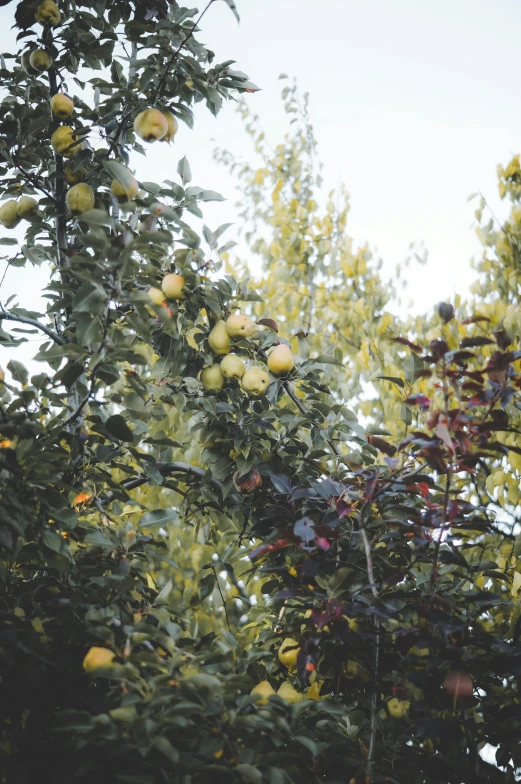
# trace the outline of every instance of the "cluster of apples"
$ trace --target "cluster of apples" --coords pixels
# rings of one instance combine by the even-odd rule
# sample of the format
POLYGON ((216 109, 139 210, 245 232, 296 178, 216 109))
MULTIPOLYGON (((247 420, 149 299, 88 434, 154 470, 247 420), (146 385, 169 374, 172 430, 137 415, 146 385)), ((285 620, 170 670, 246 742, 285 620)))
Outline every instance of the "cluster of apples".
MULTIPOLYGON (((149 143, 158 140, 171 142, 178 130, 178 120, 169 112, 150 109, 139 113, 134 122, 134 130, 139 137, 149 143)), ((66 203, 72 215, 78 216, 94 208, 95 196, 90 186, 83 182, 87 169, 75 167, 72 162, 64 167, 64 176, 71 187, 66 194, 66 203)), ((73 159, 81 148, 80 139, 72 127, 61 124, 51 136, 51 145, 56 153, 67 159, 73 159)), ((111 193, 121 205, 133 200, 139 192, 139 184, 129 170, 125 186, 114 177, 111 184, 111 193)), ((72 99, 64 93, 57 93, 51 100, 51 110, 58 119, 65 120, 72 114, 74 107, 72 99)))
POLYGON ((149 298, 154 305, 159 306, 165 304, 166 299, 178 301, 185 298, 185 293, 184 291, 186 283, 184 276, 174 273, 167 273, 163 278, 161 284, 161 288, 154 287, 150 287, 148 291, 149 298))
MULTIPOLYGON (((208 335, 208 343, 215 354, 223 356, 221 362, 204 369, 201 374, 201 381, 205 390, 214 393, 221 391, 226 380, 235 379, 239 381, 243 390, 251 397, 256 398, 262 397, 266 394, 270 381, 268 373, 261 366, 253 365, 247 369, 243 359, 231 351, 233 339, 249 339, 255 331, 255 326, 250 318, 241 314, 233 314, 225 320, 219 320, 208 335)), ((288 374, 294 368, 295 362, 291 349, 285 344, 280 344, 271 351, 267 361, 268 369, 275 375, 280 376, 288 374)))
POLYGON ((173 140, 178 131, 179 126, 176 118, 171 112, 155 108, 151 108, 139 113, 134 120, 134 132, 139 138, 148 143, 152 143, 158 141, 169 142, 173 140))
MULTIPOLYGON (((261 706, 268 705, 270 697, 275 695, 287 702, 291 704, 295 704, 304 700, 319 700, 325 698, 319 694, 324 681, 316 680, 303 692, 297 691, 290 681, 284 680, 276 692, 268 680, 262 680, 251 690, 250 694, 254 696, 258 705, 261 706)), ((297 640, 290 638, 286 638, 282 643, 278 651, 278 657, 279 661, 290 673, 294 673, 297 668, 297 660, 301 649, 297 640)))
MULTIPOLYGON (((38 202, 33 198, 25 195, 17 199, 9 199, 0 206, 0 222, 5 229, 14 229, 22 219, 30 219, 36 215, 38 210, 38 202)), ((22 66, 26 72, 35 75, 39 74, 50 68, 54 62, 50 53, 45 49, 38 48, 22 53, 22 66)), ((35 9, 35 21, 46 27, 54 27, 59 24, 61 16, 57 4, 52 0, 45 0, 35 9)))
MULTIPOLYGON (((32 48, 23 53, 22 58, 22 67, 29 75, 38 75, 49 70, 52 66, 54 61, 50 52, 45 48, 32 48)), ((54 0, 45 0, 35 9, 35 21, 47 28, 58 26, 61 20, 60 10, 54 0)))
POLYGON ((14 199, 10 199, 4 202, 0 207, 0 222, 6 229, 14 229, 19 223, 23 219, 29 220, 37 214, 38 208, 38 202, 33 198, 29 196, 23 195, 18 200, 14 199))
MULTIPOLYGON (((52 135, 51 144, 56 154, 72 161, 64 166, 64 176, 70 187, 66 196, 67 207, 73 216, 78 216, 92 209, 95 204, 95 196, 90 186, 84 182, 87 173, 85 168, 75 166, 73 160, 81 148, 81 140, 72 127, 62 124, 52 135)), ((175 116, 169 111, 150 108, 138 114, 134 122, 134 131, 139 138, 147 142, 162 141, 170 142, 178 132, 178 122, 175 116)), ((37 76, 51 69, 54 61, 50 52, 44 48, 31 48, 24 52, 21 59, 23 69, 29 74, 37 76)), ((59 26, 61 19, 60 11, 54 0, 45 0, 35 9, 35 21, 48 28, 59 26)), ((121 205, 134 199, 139 190, 138 182, 129 171, 125 186, 114 178, 111 184, 111 192, 121 205)), ((53 116, 62 121, 68 120, 74 110, 74 102, 67 94, 60 92, 52 97, 50 103, 53 116)), ((14 228, 17 224, 13 204, 9 202, 0 219, 5 228, 14 228)))
MULTIPOLYGON (((242 388, 250 397, 259 398, 265 395, 270 382, 268 373, 259 366, 255 365, 247 369, 245 361, 231 350, 233 340, 250 338, 255 330, 255 325, 249 317, 241 314, 233 314, 225 320, 219 320, 209 333, 208 342, 214 354, 222 356, 221 360, 202 370, 200 380, 206 392, 217 393, 222 390, 226 380, 238 380, 242 388)), ((166 300, 182 300, 185 296, 185 277, 175 273, 168 273, 163 277, 161 288, 151 287, 148 292, 151 302, 156 306, 166 305, 166 300)), ((280 376, 288 374, 295 367, 295 360, 290 348, 285 344, 280 344, 271 351, 267 361, 268 369, 275 375, 280 376)))

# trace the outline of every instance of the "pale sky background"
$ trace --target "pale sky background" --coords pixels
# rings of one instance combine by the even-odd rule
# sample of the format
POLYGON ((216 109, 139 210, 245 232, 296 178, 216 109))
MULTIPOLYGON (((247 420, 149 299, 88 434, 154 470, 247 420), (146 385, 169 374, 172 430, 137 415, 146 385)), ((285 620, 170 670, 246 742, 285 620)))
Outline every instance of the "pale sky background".
MULTIPOLYGON (((236 0, 242 20, 239 27, 224 2, 214 3, 204 20, 200 37, 216 54, 216 61, 233 59, 263 91, 247 97, 253 110, 258 113, 270 143, 279 143, 288 127, 279 93, 284 83, 277 80, 281 72, 297 77, 302 90, 309 91, 311 112, 327 189, 343 182, 352 196, 348 231, 358 245, 366 241, 385 260, 385 269, 391 276, 394 265, 406 258, 411 241, 423 241, 430 257, 427 266, 414 265, 409 269, 411 309, 419 313, 431 308, 440 299, 467 293, 474 276, 469 261, 480 249, 472 227, 474 203, 466 201, 470 193, 481 190, 498 216, 505 213, 497 194, 496 167, 521 150, 521 102, 519 98, 521 3, 517 0, 393 0, 236 0)), ((149 145, 147 161, 135 153, 131 160, 139 180, 174 179, 178 159, 186 154, 192 168, 194 184, 217 190, 230 199, 223 204, 205 206, 205 219, 210 228, 235 220, 233 180, 211 160, 214 142, 252 160, 253 150, 231 102, 215 120, 204 107, 197 111, 196 129, 192 132, 182 125, 175 145, 149 145)), ((0 291, 2 302, 13 292, 20 292, 19 305, 35 307, 46 274, 29 266, 24 272, 10 270, 0 291)), ((9 30, 15 3, 0 10, 0 49, 13 51, 13 32, 9 30)), ((18 350, 17 357, 25 359, 38 345, 32 342, 30 349, 18 350)), ((237 238, 232 227, 225 239, 237 238)), ((0 351, 0 364, 6 364, 5 352, 0 351)))

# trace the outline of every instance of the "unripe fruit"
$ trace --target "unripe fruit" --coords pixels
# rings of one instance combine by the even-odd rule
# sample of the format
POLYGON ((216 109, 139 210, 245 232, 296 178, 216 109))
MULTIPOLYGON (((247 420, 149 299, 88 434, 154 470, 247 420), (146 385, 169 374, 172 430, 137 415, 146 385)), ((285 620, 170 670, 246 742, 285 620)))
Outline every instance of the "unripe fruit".
POLYGON ((227 354, 221 362, 221 372, 226 379, 235 378, 240 379, 245 374, 246 368, 244 361, 238 356, 234 354, 227 354))
POLYGON ((89 671, 95 670, 99 667, 109 666, 116 655, 108 649, 103 647, 93 646, 87 653, 83 661, 83 666, 84 670, 89 671))
POLYGON ((254 366, 247 370, 241 380, 241 385, 243 390, 252 397, 261 397, 265 395, 269 385, 269 375, 259 367, 254 366))
POLYGON ((57 93, 50 99, 50 107, 53 114, 61 120, 64 120, 71 115, 74 109, 74 103, 70 97, 63 93, 57 93))
POLYGON ((111 191, 112 193, 119 203, 125 203, 135 198, 139 190, 139 186, 137 180, 132 175, 132 182, 126 187, 121 184, 117 179, 113 179, 111 186, 111 191))
POLYGON ((21 219, 18 214, 17 209, 17 201, 11 198, 0 205, 0 223, 7 229, 13 229, 17 226, 21 219))
POLYGON ((134 121, 134 131, 138 137, 147 142, 151 143, 161 139, 168 133, 168 121, 162 112, 157 109, 149 109, 138 114, 134 121))
POLYGON ((291 671, 295 670, 297 666, 297 659, 300 651, 300 647, 298 641, 292 638, 286 638, 282 643, 278 651, 278 658, 281 663, 291 671))
POLYGON ((56 153, 66 158, 72 158, 80 151, 79 137, 71 127, 67 126, 61 126, 51 135, 51 146, 56 153))
POLYGON ((38 208, 38 202, 34 198, 24 195, 20 197, 17 203, 17 214, 20 219, 26 219, 33 216, 37 214, 38 208))
POLYGON ((254 324, 248 317, 240 314, 233 314, 226 321, 226 330, 229 336, 233 338, 247 338, 254 332, 254 324))
POLYGON ((200 379, 204 389, 209 392, 216 393, 221 391, 224 385, 224 378, 221 372, 219 364, 215 364, 210 367, 206 368, 201 372, 200 379))
POLYGON ((286 344, 282 344, 275 347, 268 357, 268 369, 276 376, 287 374, 294 368, 295 362, 291 349, 286 344))
POLYGON ((179 125, 177 120, 173 114, 167 111, 163 111, 162 114, 166 118, 168 126, 167 132, 160 141, 166 142, 170 142, 174 138, 178 131, 179 125))
POLYGON ((276 694, 285 701, 291 704, 295 704, 298 703, 304 699, 304 695, 296 691, 296 689, 288 682, 283 682, 276 694))
POLYGON ((88 185, 84 183, 79 183, 79 184, 72 186, 67 193, 66 198, 66 203, 72 215, 78 216, 94 208, 95 200, 94 193, 88 185))
POLYGON ((394 718, 402 718, 406 715, 409 710, 410 706, 410 701, 404 701, 400 700, 395 697, 390 699, 387 703, 387 709, 390 715, 394 718))
POLYGON ((64 174, 66 182, 70 185, 74 185, 78 183, 83 181, 86 175, 87 171, 85 168, 81 168, 75 171, 73 164, 69 164, 64 167, 64 174))
POLYGON ((233 482, 236 489, 243 494, 250 494, 256 491, 262 484, 262 478, 258 470, 253 467, 249 472, 241 476, 238 470, 233 476, 233 482))
POLYGON ((31 66, 30 61, 30 57, 33 50, 27 50, 22 54, 21 61, 21 65, 23 69, 27 74, 32 75, 36 75, 39 73, 36 69, 31 66))
POLYGON ((268 681, 266 680, 259 683, 251 690, 250 694, 255 696, 258 695, 256 702, 257 705, 267 705, 269 701, 269 697, 274 695, 275 691, 268 681))
POLYGON ((210 333, 208 337, 208 341, 211 349, 218 355, 227 354, 230 352, 231 345, 230 338, 226 329, 224 320, 219 320, 210 333))
POLYGON ((151 300, 154 305, 158 306, 162 305, 165 300, 165 297, 163 293, 160 289, 155 287, 148 288, 148 294, 151 300))
POLYGON ((50 53, 44 49, 36 49, 31 52, 29 59, 30 65, 36 72, 41 73, 50 69, 53 64, 53 59, 50 53))
POLYGON ((41 5, 38 6, 35 12, 35 21, 44 26, 56 27, 60 21, 60 12, 56 3, 52 0, 44 0, 41 5))
POLYGON ((183 299, 184 297, 183 289, 185 285, 185 279, 183 276, 173 273, 168 273, 163 278, 161 285, 162 290, 168 299, 177 300, 183 299))

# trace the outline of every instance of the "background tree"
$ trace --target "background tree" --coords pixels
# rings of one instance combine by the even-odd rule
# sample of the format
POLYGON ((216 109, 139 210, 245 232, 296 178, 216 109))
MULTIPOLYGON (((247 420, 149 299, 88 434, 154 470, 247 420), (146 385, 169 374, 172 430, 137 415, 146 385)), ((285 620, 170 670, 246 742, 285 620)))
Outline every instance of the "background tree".
MULTIPOLYGON (((516 529, 497 522, 499 471, 511 477, 517 448, 518 356, 501 321, 457 323, 448 304, 427 324, 400 325, 386 310, 389 292, 365 252, 355 255, 345 237, 346 202, 331 200, 319 218, 314 144, 309 126, 288 139, 249 186, 268 265, 264 304, 243 277, 220 269, 231 246, 221 240, 226 226, 197 233, 187 218, 219 194, 191 185, 188 161, 178 162, 179 182, 137 183, 130 170, 132 152, 176 134, 178 118, 190 125, 192 103, 203 100, 214 114, 231 91, 254 91, 256 86, 197 42, 201 15, 172 3, 43 3, 23 0, 16 10, 19 50, 4 56, 7 94, 0 108, 4 187, 1 215, 10 265, 49 264, 48 312, 31 314, 13 302, 3 304, 1 340, 14 348, 36 329, 49 339, 37 354, 52 370, 32 375, 13 357, 3 380, 0 448, 2 580, 1 685, 2 774, 6 782, 25 782, 43 774, 57 781, 99 782, 344 782, 379 781, 444 782, 514 781, 519 760, 517 556, 516 529), (383 402, 356 401, 363 381, 376 374, 393 378, 380 380, 383 402), (498 747, 499 769, 480 760, 479 749, 488 742, 498 747), (22 219, 29 220, 22 245, 6 233, 22 219), (239 308, 263 309, 255 325, 239 308), (365 413, 367 433, 346 404, 365 413), (263 182, 275 190, 272 205, 264 202, 263 182), (292 288, 273 286, 273 267, 292 288), (349 277, 343 310, 338 285, 349 277), (360 321, 347 318, 346 298, 360 321)), ((502 239, 489 232, 497 278, 501 278, 502 239)), ((508 494, 502 505, 515 516, 508 494)))

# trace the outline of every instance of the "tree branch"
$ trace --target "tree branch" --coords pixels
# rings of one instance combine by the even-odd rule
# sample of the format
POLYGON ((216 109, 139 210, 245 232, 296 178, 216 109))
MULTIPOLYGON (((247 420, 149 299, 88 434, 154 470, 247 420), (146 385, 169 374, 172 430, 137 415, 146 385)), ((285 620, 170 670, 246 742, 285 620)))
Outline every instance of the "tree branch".
MULTIPOLYGON (((174 462, 172 463, 158 463, 157 467, 163 476, 168 476, 177 473, 182 473, 189 474, 198 478, 203 478, 206 474, 206 470, 183 462, 174 462)), ((150 478, 142 474, 121 483, 121 485, 125 490, 129 490, 137 488, 150 481, 150 478)), ((104 502, 108 503, 114 500, 116 496, 113 491, 109 491, 104 497, 104 502)), ((222 483, 218 480, 211 478, 210 483, 215 489, 222 490, 222 483)))
MULTIPOLYGON (((375 759, 377 726, 379 661, 380 657, 380 631, 379 620, 375 615, 373 619, 376 635, 375 641, 374 662, 374 677, 372 687, 370 706, 370 712, 371 716, 370 725, 370 736, 368 753, 366 765, 366 770, 367 780, 371 782, 375 759)), ((359 527, 364 547, 366 559, 367 574, 372 593, 375 599, 378 599, 378 589, 375 581, 370 543, 367 534, 363 512, 361 513, 359 523, 359 527)))
MULTIPOLYGON (((304 416, 308 416, 308 412, 292 389, 289 381, 284 381, 283 386, 286 392, 299 410, 304 416)), ((327 439, 327 443, 328 443, 335 456, 340 457, 341 453, 332 440, 327 439)), ((265 351, 261 348, 254 346, 254 348, 267 364, 268 357, 265 351)))
POLYGON ((51 329, 34 319, 14 314, 7 311, 0 304, 0 322, 5 319, 6 320, 23 323, 36 328, 44 333, 59 345, 64 345, 67 341, 51 329))
POLYGON ((214 575, 215 581, 222 601, 227 623, 228 629, 231 633, 231 627, 227 607, 226 600, 223 594, 219 581, 219 577, 215 568, 215 566, 213 563, 211 564, 214 575))
POLYGON ((207 5, 196 20, 187 35, 184 37, 179 46, 173 53, 168 61, 156 88, 151 95, 151 102, 153 102, 159 95, 172 65, 182 49, 187 42, 193 35, 202 19, 211 6, 216 0, 209 0, 207 5))
POLYGON ((434 593, 434 586, 435 586, 439 555, 443 536, 447 526, 448 506, 450 498, 451 476, 451 470, 449 469, 446 475, 446 481, 442 511, 442 519, 439 528, 439 534, 435 544, 433 559, 431 566, 431 571, 428 586, 428 593, 434 593))
MULTIPOLYGON (((179 46, 172 54, 167 63, 156 88, 147 100, 147 104, 152 104, 159 95, 165 82, 171 67, 183 47, 192 36, 196 30, 198 25, 208 10, 215 0, 210 1, 199 16, 186 36, 184 37, 179 46)), ((118 143, 123 130, 126 124, 132 115, 132 111, 126 111, 123 115, 115 132, 106 155, 107 159, 113 153, 118 143)))

